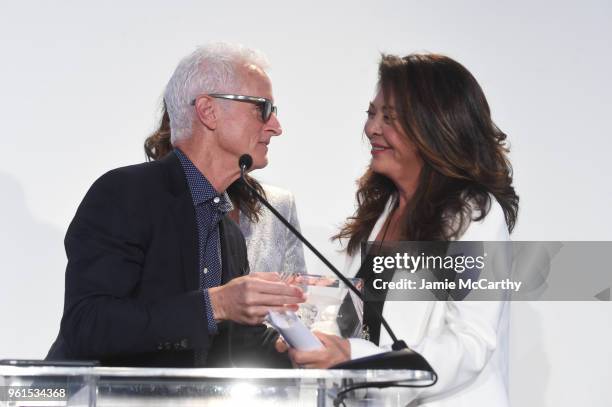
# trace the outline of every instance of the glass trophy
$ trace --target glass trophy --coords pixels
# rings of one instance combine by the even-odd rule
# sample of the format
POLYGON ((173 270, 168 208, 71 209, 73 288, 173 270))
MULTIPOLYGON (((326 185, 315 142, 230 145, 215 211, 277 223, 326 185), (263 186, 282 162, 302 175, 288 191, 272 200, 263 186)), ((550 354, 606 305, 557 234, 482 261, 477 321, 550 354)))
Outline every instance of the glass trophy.
MULTIPOLYGON (((297 314, 304 324, 310 329, 347 338, 352 337, 362 337, 363 309, 363 303, 342 281, 335 277, 309 274, 297 274, 292 276, 291 283, 301 287, 306 294, 306 302, 301 304, 297 314)), ((359 291, 363 293, 363 279, 353 278, 349 280, 359 291)))

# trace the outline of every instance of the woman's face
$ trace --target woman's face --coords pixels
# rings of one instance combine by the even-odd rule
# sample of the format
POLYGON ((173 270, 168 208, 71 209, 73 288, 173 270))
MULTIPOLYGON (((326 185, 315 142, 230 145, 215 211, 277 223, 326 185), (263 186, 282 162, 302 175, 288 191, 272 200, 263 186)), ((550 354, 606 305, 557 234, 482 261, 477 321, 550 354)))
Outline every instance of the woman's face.
POLYGON ((401 128, 393 104, 392 97, 389 101, 391 105, 386 105, 382 91, 378 91, 375 99, 371 102, 367 111, 368 117, 364 127, 365 132, 370 142, 372 159, 371 167, 374 172, 384 175, 391 179, 400 189, 405 188, 411 190, 415 189, 423 162, 416 147, 401 128))

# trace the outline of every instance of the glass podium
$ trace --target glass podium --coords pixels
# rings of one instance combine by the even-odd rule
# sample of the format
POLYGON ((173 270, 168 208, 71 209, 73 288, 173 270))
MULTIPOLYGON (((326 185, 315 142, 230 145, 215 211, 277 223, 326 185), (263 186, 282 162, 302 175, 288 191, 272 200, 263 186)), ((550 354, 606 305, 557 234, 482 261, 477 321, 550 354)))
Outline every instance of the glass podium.
POLYGON ((348 392, 341 391, 353 385, 397 382, 411 386, 425 386, 431 383, 432 378, 429 372, 417 370, 316 370, 294 369, 220 368, 126 368, 91 366, 50 366, 21 362, 4 361, 0 365, 0 406, 236 406, 250 407, 269 406, 368 406, 372 405, 396 406, 405 405, 415 397, 414 389, 406 388, 364 389, 348 392))

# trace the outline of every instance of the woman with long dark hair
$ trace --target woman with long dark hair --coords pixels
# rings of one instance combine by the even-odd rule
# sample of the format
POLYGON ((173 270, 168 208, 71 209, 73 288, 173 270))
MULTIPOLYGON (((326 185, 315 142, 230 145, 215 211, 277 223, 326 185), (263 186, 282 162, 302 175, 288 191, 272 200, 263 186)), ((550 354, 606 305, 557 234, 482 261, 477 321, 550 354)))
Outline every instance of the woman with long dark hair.
MULTIPOLYGON (((264 209, 239 179, 228 187, 227 192, 234 206, 229 216, 238 224, 245 238, 250 269, 250 271, 300 273, 306 273, 302 243, 292 234, 265 208, 264 209)), ((277 187, 261 184, 252 176, 245 174, 246 180, 298 229, 300 229, 294 197, 290 192, 277 187)), ((169 116, 164 102, 162 109, 162 115, 158 129, 145 140, 144 149, 148 160, 157 160, 162 158, 173 150, 170 136, 171 132, 169 116)))
MULTIPOLYGON (((346 222, 336 237, 345 242, 348 258, 345 275, 354 277, 361 267, 360 244, 365 241, 387 242, 402 241, 447 241, 458 240, 507 241, 517 219, 519 199, 512 185, 512 171, 507 156, 506 136, 492 121, 489 107, 479 84, 465 67, 448 57, 432 54, 414 54, 404 57, 384 55, 380 63, 377 94, 369 106, 364 131, 371 145, 371 163, 358 183, 356 212, 346 222)), ((420 401, 428 406, 457 405, 507 405, 507 349, 508 305, 507 301, 385 301, 382 311, 395 333, 426 358, 440 377, 437 384, 419 394, 420 401)), ((289 351, 294 363, 307 367, 325 368, 340 362, 389 350, 392 341, 383 330, 374 339, 343 339, 337 336, 317 333, 324 346, 324 350, 311 352, 289 351)), ((358 274, 367 280, 372 277, 372 269, 358 274)), ((278 341, 277 350, 286 350, 286 345, 278 341)))

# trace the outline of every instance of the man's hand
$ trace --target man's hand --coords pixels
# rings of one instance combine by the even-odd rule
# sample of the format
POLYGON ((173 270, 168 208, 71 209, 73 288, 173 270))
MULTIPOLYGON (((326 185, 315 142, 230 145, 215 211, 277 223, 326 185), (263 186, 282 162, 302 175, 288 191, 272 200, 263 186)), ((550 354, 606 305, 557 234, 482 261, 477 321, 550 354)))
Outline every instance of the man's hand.
POLYGON ((276 340, 275 347, 278 352, 289 352, 289 356, 294 367, 324 369, 350 359, 350 342, 346 339, 333 335, 329 335, 318 331, 314 331, 315 336, 317 336, 323 345, 323 349, 312 351, 299 351, 293 348, 289 347, 287 343, 280 337, 276 340))
POLYGON ((214 316, 216 321, 231 320, 235 322, 252 325, 262 323, 269 311, 296 311, 299 303, 305 302, 304 292, 298 287, 292 286, 281 281, 277 273, 261 272, 255 272, 245 276, 237 278, 222 286, 210 288, 208 292, 214 316))

